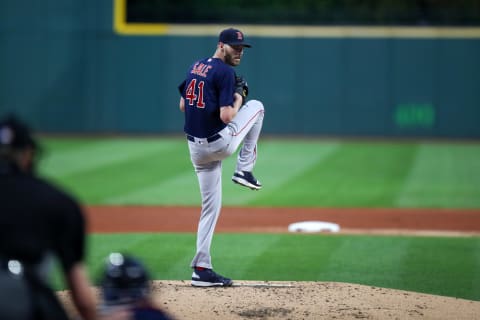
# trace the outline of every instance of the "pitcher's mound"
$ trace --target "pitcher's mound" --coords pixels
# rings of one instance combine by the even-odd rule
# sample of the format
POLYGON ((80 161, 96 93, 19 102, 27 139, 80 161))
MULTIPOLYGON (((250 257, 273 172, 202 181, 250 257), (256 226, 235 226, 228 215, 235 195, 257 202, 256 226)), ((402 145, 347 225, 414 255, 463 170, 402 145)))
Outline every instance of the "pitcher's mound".
MULTIPOLYGON (((294 282, 236 281, 234 287, 222 288, 200 288, 192 287, 189 281, 154 281, 153 286, 155 304, 177 319, 307 319, 475 319, 480 313, 480 302, 461 299, 360 285, 344 283, 328 282, 294 282)), ((67 292, 58 293, 68 307, 72 306, 67 292)))

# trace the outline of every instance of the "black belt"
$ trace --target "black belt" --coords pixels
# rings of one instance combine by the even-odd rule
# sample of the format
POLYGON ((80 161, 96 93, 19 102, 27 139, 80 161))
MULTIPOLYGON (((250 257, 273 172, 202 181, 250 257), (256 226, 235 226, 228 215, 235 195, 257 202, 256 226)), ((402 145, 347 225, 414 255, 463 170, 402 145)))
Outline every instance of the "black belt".
MULTIPOLYGON (((211 136, 206 138, 207 142, 210 143, 215 141, 221 138, 221 135, 217 133, 211 136)), ((186 134, 187 140, 194 142, 195 142, 195 139, 200 139, 195 137, 188 134, 186 134)))

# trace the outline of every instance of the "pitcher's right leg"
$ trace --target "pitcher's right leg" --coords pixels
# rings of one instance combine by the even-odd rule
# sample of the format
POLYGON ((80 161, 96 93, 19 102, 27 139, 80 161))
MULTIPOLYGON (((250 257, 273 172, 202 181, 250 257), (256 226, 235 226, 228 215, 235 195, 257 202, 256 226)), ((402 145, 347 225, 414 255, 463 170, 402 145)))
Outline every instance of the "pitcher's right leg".
POLYGON ((197 234, 197 249, 196 254, 191 263, 191 267, 202 267, 210 269, 212 268, 210 249, 215 227, 220 213, 222 197, 221 172, 221 161, 215 161, 207 164, 195 165, 195 170, 198 178, 202 201, 202 205, 197 234))
POLYGON ((191 263, 193 270, 191 281, 192 286, 204 287, 219 286, 231 286, 233 283, 231 279, 222 276, 213 271, 212 267, 210 249, 216 223, 220 214, 222 197, 222 185, 221 176, 222 168, 221 161, 215 161, 208 164, 200 165, 195 165, 196 172, 198 177, 202 199, 202 207, 197 234, 197 252, 191 263))

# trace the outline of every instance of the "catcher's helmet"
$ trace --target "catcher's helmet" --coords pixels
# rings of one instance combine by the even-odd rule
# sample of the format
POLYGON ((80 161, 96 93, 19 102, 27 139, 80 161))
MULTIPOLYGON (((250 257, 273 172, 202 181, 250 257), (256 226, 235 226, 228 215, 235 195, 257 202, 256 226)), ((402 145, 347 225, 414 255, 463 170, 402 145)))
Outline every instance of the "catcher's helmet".
POLYGON ((105 304, 112 305, 133 303, 134 302, 148 297, 150 290, 150 280, 147 270, 141 262, 133 257, 119 253, 111 253, 107 258, 105 269, 101 281, 101 287, 105 304))

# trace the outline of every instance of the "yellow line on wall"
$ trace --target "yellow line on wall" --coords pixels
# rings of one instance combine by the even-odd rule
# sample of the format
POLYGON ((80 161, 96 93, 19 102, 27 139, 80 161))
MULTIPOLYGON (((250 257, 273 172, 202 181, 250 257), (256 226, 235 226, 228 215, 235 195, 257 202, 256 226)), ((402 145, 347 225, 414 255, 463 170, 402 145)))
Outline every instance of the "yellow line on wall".
MULTIPOLYGON (((461 38, 480 38, 480 27, 442 27, 410 26, 404 27, 370 26, 301 26, 293 25, 289 26, 279 25, 234 25, 234 27, 238 28, 245 32, 248 36, 271 37, 319 38, 461 38)), ((215 24, 182 24, 160 23, 128 23, 126 17, 126 0, 113 0, 113 13, 114 31, 119 35, 142 36, 164 36, 168 35, 187 36, 203 36, 218 35, 219 31, 225 28, 232 27, 233 25, 215 24)))

